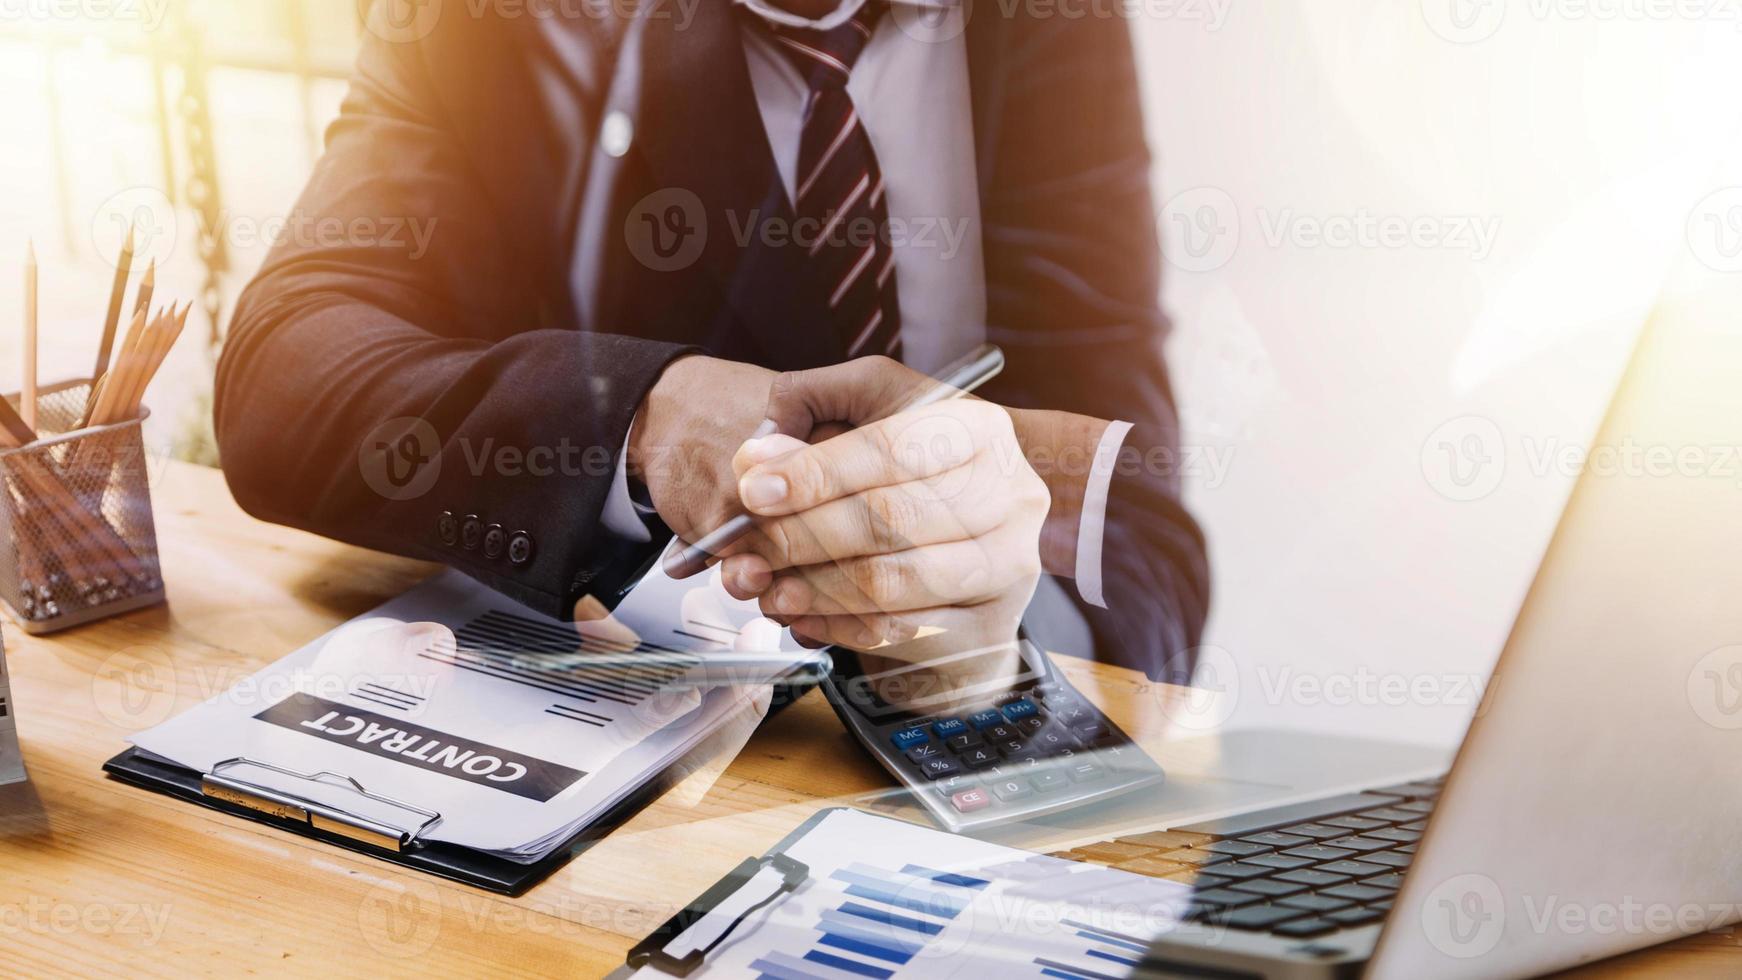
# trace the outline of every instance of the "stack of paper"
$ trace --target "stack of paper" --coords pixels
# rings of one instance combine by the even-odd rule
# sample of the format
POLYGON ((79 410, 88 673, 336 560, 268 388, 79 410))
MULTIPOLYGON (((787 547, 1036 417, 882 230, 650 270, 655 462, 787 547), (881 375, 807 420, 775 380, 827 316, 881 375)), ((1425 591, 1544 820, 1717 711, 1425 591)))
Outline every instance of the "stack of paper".
POLYGON ((420 835, 528 863, 539 860, 723 726, 757 721, 766 702, 757 691, 807 654, 747 604, 730 600, 713 574, 705 584, 677 583, 655 572, 627 599, 607 628, 583 627, 543 617, 449 571, 302 648, 209 701, 131 739, 143 751, 204 773, 222 765, 224 774, 411 831, 427 820, 421 810, 441 815, 420 835), (760 677, 740 676, 741 685, 701 688, 685 681, 710 653, 749 645, 775 652, 760 677), (621 640, 632 631, 652 661, 624 667, 620 642, 604 643, 599 635, 621 640), (400 807, 360 795, 339 776, 355 780, 371 795, 405 803, 400 807), (335 775, 315 780, 285 775, 265 767, 335 775), (609 668, 588 667, 588 656, 620 655, 609 668))

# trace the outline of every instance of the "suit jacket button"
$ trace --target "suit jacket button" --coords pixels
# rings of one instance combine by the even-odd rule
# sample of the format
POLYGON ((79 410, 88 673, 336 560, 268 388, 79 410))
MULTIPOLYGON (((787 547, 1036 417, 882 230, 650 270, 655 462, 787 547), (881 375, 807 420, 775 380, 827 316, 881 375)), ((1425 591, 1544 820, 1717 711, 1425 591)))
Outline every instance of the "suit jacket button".
POLYGON ((443 544, 450 547, 456 544, 459 532, 458 521, 454 514, 450 511, 443 511, 438 518, 438 534, 443 544))
POLYGON ((479 546, 483 533, 483 526, 477 515, 466 515, 461 524, 461 545, 466 550, 476 550, 479 546))
POLYGON ((601 127, 599 139, 601 147, 606 154, 614 158, 620 158, 627 153, 633 138, 633 125, 628 115, 620 110, 613 110, 606 115, 601 127))
POLYGON ((485 556, 489 559, 494 560, 502 556, 506 547, 507 539, 506 532, 500 524, 491 524, 485 528, 483 538, 483 548, 485 556))
POLYGON ((526 531, 516 531, 508 540, 508 556, 511 563, 515 565, 523 565, 532 559, 534 546, 532 537, 526 531))

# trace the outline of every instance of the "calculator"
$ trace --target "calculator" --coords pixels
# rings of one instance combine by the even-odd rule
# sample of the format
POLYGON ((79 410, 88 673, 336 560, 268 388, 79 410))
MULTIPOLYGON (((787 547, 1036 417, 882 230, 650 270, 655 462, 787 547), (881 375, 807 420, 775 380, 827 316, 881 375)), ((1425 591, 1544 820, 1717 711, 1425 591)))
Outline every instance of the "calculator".
MULTIPOLYGON (((981 696, 958 690, 936 698, 937 710, 927 710, 925 697, 905 699, 899 706, 886 701, 876 693, 896 675, 928 669, 923 664, 867 673, 857 653, 832 647, 833 667, 822 683, 826 697, 851 732, 879 763, 900 781, 940 825, 954 832, 966 832, 1075 808, 1162 781, 1163 770, 1064 678, 1038 648, 1025 637, 1019 639, 1022 667, 1014 681, 1005 676, 981 696)), ((987 656, 993 651, 973 651, 952 656, 987 656)))

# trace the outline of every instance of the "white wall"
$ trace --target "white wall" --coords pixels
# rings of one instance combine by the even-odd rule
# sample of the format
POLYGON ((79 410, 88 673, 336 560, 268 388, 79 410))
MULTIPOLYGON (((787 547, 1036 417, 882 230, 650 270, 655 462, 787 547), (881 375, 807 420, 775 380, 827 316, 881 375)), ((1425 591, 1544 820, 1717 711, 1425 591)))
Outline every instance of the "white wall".
POLYGON ((1656 290, 1674 261, 1726 262, 1742 236, 1742 206, 1719 191, 1714 164, 1742 111, 1742 23, 1715 0, 1708 16, 1661 18, 1646 0, 1595 2, 1600 18, 1572 0, 1274 0, 1132 1, 1169 263, 1165 299, 1177 327, 1169 348, 1191 445, 1200 451, 1189 493, 1212 541, 1216 594, 1203 682, 1226 693, 1190 720, 1194 726, 1284 724, 1450 744, 1460 735, 1572 482, 1571 469, 1543 458, 1588 442, 1656 290), (1326 245, 1312 235, 1357 217, 1400 222, 1417 240, 1326 245))

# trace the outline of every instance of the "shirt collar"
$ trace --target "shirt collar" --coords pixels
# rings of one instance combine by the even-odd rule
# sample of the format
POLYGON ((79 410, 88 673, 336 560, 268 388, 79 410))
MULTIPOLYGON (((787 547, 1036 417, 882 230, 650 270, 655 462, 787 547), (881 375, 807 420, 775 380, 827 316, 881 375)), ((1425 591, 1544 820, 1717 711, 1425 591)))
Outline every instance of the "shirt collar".
MULTIPOLYGON (((768 0, 733 0, 737 5, 745 7, 771 23, 822 31, 829 30, 844 23, 856 14, 868 0, 841 0, 836 9, 819 18, 802 17, 779 8, 768 0)), ((961 0, 886 0, 893 5, 947 9, 958 5, 961 0)))

